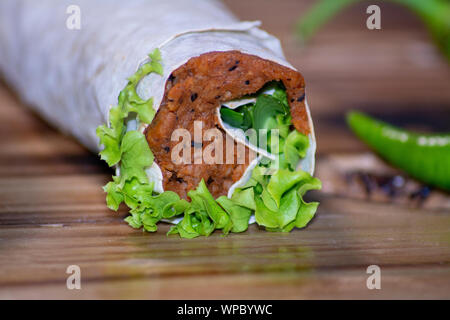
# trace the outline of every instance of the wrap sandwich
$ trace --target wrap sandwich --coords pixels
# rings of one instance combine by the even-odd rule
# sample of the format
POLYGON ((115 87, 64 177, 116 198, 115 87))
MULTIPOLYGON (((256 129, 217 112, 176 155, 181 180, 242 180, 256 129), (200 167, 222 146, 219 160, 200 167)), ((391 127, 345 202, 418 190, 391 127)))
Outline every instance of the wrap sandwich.
POLYGON ((245 231, 252 221, 269 231, 285 231, 305 227, 315 214, 318 203, 306 203, 302 198, 308 190, 320 188, 320 181, 313 177, 316 143, 302 75, 285 60, 279 41, 259 28, 260 22, 239 22, 220 2, 209 0, 177 0, 163 1, 141 0, 118 1, 114 0, 42 0, 1 0, 0 5, 0 69, 4 77, 30 106, 59 129, 72 135, 115 169, 115 175, 104 188, 108 207, 116 211, 123 202, 129 207, 130 215, 125 219, 132 227, 154 232, 161 221, 174 223, 169 233, 188 238, 209 235, 218 228, 224 233, 245 231))

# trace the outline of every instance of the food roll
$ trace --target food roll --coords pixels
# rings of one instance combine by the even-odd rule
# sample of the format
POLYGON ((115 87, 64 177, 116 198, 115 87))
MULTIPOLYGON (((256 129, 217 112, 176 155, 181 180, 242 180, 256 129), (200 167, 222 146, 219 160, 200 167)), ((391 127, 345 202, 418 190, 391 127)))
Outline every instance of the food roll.
POLYGON ((316 145, 313 125, 306 97, 304 77, 285 59, 278 39, 260 29, 259 21, 241 22, 218 1, 206 0, 177 0, 163 1, 141 0, 118 1, 114 0, 42 0, 1 0, 0 5, 0 72, 27 104, 60 130, 72 135, 93 152, 97 152, 115 171, 112 181, 105 186, 108 207, 116 211, 122 202, 129 207, 130 214, 125 220, 133 227, 155 232, 160 221, 176 223, 169 233, 188 238, 210 234, 218 228, 225 233, 246 231, 249 223, 255 222, 269 231, 288 231, 306 226, 316 211, 317 203, 306 203, 303 198, 306 191, 320 188, 320 181, 313 177, 316 145))

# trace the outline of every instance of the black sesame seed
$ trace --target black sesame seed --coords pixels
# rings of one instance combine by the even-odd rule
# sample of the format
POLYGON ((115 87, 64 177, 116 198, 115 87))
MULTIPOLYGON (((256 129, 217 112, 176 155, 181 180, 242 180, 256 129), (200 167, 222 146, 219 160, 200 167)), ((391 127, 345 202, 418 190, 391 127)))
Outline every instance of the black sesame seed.
POLYGON ((304 100, 305 96, 304 92, 297 100, 298 102, 302 102, 304 100))
POLYGON ((197 93, 193 93, 191 96, 191 101, 194 102, 197 98, 198 97, 197 93))
POLYGON ((195 112, 195 110, 193 109, 191 109, 190 112, 195 112))
POLYGON ((207 184, 211 184, 214 180, 210 177, 209 177, 207 181, 207 184))
POLYGON ((232 66, 234 67, 229 68, 228 72, 229 70, 230 72, 236 69, 237 67, 237 65, 232 66))
POLYGON ((247 79, 245 82, 246 85, 249 85, 250 83, 249 79, 248 81, 247 79))
POLYGON ((164 146, 164 150, 168 153, 170 151, 170 147, 166 146, 165 148, 164 146))
POLYGON ((292 102, 293 102, 296 100, 294 99, 289 100, 292 102))
POLYGON ((216 99, 220 99, 221 97, 222 96, 218 95, 214 98, 216 99))

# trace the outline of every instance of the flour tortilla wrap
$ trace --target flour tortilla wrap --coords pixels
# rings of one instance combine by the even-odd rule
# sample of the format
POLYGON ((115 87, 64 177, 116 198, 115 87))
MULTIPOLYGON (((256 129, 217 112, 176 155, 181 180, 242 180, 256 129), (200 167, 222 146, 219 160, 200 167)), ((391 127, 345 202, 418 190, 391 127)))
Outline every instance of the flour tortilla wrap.
MULTIPOLYGON (((274 62, 282 66, 295 70, 285 59, 278 39, 259 29, 260 22, 239 22, 219 1, 205 0, 178 0, 162 1, 140 0, 71 0, 67 1, 55 0, 1 0, 0 5, 0 69, 3 76, 29 105, 44 118, 61 130, 74 136, 86 147, 95 152, 100 151, 96 128, 109 121, 108 115, 111 108, 117 104, 118 94, 127 84, 127 78, 148 61, 148 54, 157 48, 161 51, 163 76, 152 73, 142 79, 137 87, 137 93, 143 99, 154 98, 153 108, 157 111, 163 99, 167 80, 173 72, 192 58, 211 52, 226 52, 234 50, 274 62), (80 30, 68 28, 68 18, 80 11, 80 30)), ((309 146, 305 157, 299 161, 298 167, 312 175, 314 170, 314 158, 316 146, 313 126, 308 105, 306 105, 309 129, 309 146)), ((161 173, 157 163, 153 162, 147 173, 150 180, 155 182, 155 191, 162 192, 161 173)), ((229 189, 228 196, 232 195, 233 191, 247 182, 260 158, 252 163, 240 179, 229 189)), ((225 127, 226 131, 239 141, 239 137, 225 127)), ((257 151, 257 147, 249 145, 247 141, 241 141, 257 151)))

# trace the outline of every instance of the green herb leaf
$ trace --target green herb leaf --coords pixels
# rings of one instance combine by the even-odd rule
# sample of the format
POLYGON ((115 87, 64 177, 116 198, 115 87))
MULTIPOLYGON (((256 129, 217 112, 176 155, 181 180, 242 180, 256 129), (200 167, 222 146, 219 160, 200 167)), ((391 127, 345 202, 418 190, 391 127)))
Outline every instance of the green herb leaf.
POLYGON ((255 106, 254 113, 254 129, 256 130, 265 129, 270 130, 276 128, 277 124, 275 116, 279 113, 284 114, 285 109, 282 103, 277 99, 269 95, 261 94, 257 99, 255 106))
POLYGON ((244 115, 238 112, 228 108, 222 107, 220 110, 221 118, 222 116, 223 121, 236 128, 241 128, 244 122, 244 115))

